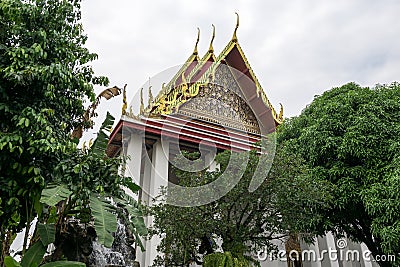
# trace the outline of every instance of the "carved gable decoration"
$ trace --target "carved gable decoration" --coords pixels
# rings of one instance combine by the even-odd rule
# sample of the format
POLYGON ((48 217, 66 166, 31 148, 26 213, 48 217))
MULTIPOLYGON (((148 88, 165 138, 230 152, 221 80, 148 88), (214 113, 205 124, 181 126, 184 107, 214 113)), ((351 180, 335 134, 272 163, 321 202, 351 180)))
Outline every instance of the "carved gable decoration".
POLYGON ((220 64, 215 71, 213 80, 200 86, 198 94, 180 106, 177 112, 173 114, 180 114, 189 117, 207 121, 231 128, 259 134, 260 132, 256 118, 251 108, 246 102, 244 98, 241 89, 235 79, 230 68, 226 65, 220 64))

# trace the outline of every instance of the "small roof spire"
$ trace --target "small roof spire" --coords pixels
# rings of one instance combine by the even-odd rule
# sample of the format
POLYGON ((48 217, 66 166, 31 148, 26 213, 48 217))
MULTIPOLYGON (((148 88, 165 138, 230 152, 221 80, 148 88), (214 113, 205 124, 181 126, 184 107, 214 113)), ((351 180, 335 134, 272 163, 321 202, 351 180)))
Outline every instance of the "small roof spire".
POLYGON ((210 43, 209 52, 214 52, 213 45, 212 46, 215 36, 215 27, 213 23, 212 25, 213 29, 211 41, 210 43))
POLYGON ((144 108, 143 93, 143 88, 141 88, 140 93, 140 114, 143 114, 144 112, 144 108))
POLYGON ((237 42, 238 38, 237 40, 237 35, 236 35, 238 27, 239 27, 239 15, 236 11, 235 13, 237 17, 236 26, 233 34, 232 41, 237 42))
POLYGON ((184 72, 183 72, 181 77, 182 81, 182 84, 187 84, 187 81, 184 75, 184 72))
POLYGON ((283 105, 280 103, 279 102, 280 106, 280 111, 278 117, 282 122, 283 120, 283 111, 284 113, 283 105))
POLYGON ((152 86, 149 86, 148 91, 148 106, 150 107, 153 103, 153 98, 152 89, 151 91, 152 86))
POLYGON ((200 35, 200 29, 201 28, 197 27, 198 32, 197 39, 195 45, 195 47, 193 53, 195 55, 199 54, 198 53, 198 46, 200 35))
POLYGON ((123 100, 122 111, 122 115, 126 115, 127 112, 126 112, 128 105, 127 107, 126 91, 127 84, 126 83, 123 89, 123 100))

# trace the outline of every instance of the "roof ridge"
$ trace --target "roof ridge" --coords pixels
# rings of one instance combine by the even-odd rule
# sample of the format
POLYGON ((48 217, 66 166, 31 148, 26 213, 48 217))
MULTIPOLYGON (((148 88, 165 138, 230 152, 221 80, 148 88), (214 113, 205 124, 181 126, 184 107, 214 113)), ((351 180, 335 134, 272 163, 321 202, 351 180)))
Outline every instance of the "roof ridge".
POLYGON ((196 41, 194 49, 192 53, 185 62, 180 68, 170 81, 169 81, 167 85, 163 87, 157 95, 155 99, 156 100, 158 100, 161 95, 163 95, 167 94, 176 86, 175 84, 176 82, 192 63, 196 61, 198 62, 199 61, 198 50, 198 45, 200 38, 200 30, 198 26, 197 28, 198 32, 196 41))
MULTIPOLYGON (((215 72, 217 68, 221 63, 226 65, 231 68, 236 68, 233 66, 229 66, 227 58, 236 47, 239 56, 244 63, 245 69, 239 71, 252 79, 255 85, 256 94, 257 98, 260 98, 264 105, 269 108, 276 123, 280 125, 283 121, 283 107, 280 103, 281 108, 279 114, 275 110, 267 96, 252 68, 239 43, 236 33, 239 26, 239 17, 237 13, 237 23, 232 38, 216 58, 212 44, 215 37, 215 26, 213 25, 213 31, 209 49, 201 59, 199 59, 197 48, 197 45, 199 41, 199 33, 193 53, 170 81, 167 86, 164 86, 155 99, 152 105, 149 105, 147 109, 150 113, 155 108, 159 109, 167 105, 177 107, 187 101, 186 94, 189 94, 191 98, 196 96, 198 92, 200 84, 205 84, 210 82, 210 76, 213 81, 215 76, 215 72), (197 60, 197 62, 186 76, 185 75, 190 65, 197 60), (202 73, 202 69, 208 61, 211 63, 203 73, 202 73), (176 84, 180 77, 182 79, 180 83, 176 84), (170 93, 175 91, 174 95, 170 93), (199 72, 202 74, 198 77, 199 72), (196 81, 193 79, 197 77, 196 81)), ((235 76, 234 74, 233 76, 241 89, 244 90, 235 76)))

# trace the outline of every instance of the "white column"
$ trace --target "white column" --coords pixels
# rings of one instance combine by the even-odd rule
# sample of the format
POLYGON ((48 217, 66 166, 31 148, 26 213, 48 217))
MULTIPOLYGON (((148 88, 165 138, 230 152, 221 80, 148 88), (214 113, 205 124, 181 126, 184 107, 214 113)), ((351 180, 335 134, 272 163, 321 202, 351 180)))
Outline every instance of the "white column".
POLYGON ((149 205, 151 202, 150 191, 150 186, 152 171, 152 163, 149 157, 145 156, 144 159, 144 170, 143 174, 141 178, 141 183, 140 185, 142 189, 141 194, 141 200, 147 205, 149 205))
MULTIPOLYGON (((128 176, 132 178, 133 182, 137 184, 138 185, 140 185, 141 163, 142 156, 143 140, 141 135, 136 133, 131 133, 126 150, 126 155, 130 158, 127 161, 125 171, 125 176, 128 176)), ((138 200, 138 195, 136 194, 129 194, 137 200, 138 200)))
MULTIPOLYGON (((312 258, 311 261, 309 261, 310 266, 313 267, 322 267, 320 258, 321 258, 319 246, 318 242, 318 238, 315 238, 314 241, 315 241, 314 243, 309 245, 308 249, 310 253, 315 253, 315 258, 312 258)), ((306 260, 305 258, 304 260, 306 260)))
MULTIPOLYGON (((143 139, 141 134, 135 133, 131 133, 128 142, 127 146, 124 151, 125 155, 129 157, 127 160, 125 168, 125 176, 128 176, 132 178, 133 182, 137 184, 143 188, 143 177, 141 177, 142 154, 143 152, 143 139)), ((141 266, 143 266, 145 257, 139 246, 136 246, 136 256, 137 254, 136 260, 140 262, 141 266)), ((128 194, 135 199, 138 200, 138 194, 134 194, 129 190, 125 190, 127 194, 128 194)))
POLYGON ((360 260, 364 262, 364 266, 367 267, 372 267, 374 266, 373 262, 373 258, 372 254, 368 253, 367 255, 363 254, 368 250, 369 251, 368 247, 364 244, 366 243, 361 243, 360 246, 360 260), (365 256, 369 256, 369 260, 367 257, 365 256))
MULTIPOLYGON (((330 232, 329 231, 326 235, 326 239, 328 250, 329 251, 329 249, 332 250, 337 250, 333 234, 330 232)), ((330 266, 335 267, 339 267, 339 261, 338 261, 340 254, 338 253, 336 253, 337 258, 334 262, 334 260, 330 260, 330 266)), ((329 257, 329 252, 328 253, 327 255, 326 253, 326 257, 330 258, 329 257)), ((338 250, 337 252, 339 252, 338 250)))
MULTIPOLYGON (((152 168, 152 164, 150 159, 146 154, 144 158, 143 157, 144 163, 144 170, 141 179, 140 185, 142 190, 141 191, 141 200, 145 205, 149 205, 150 203, 150 199, 149 195, 150 189, 150 184, 152 168)), ((142 252, 140 247, 138 246, 137 245, 136 252, 136 259, 140 264, 141 267, 145 266, 149 266, 150 264, 146 265, 146 260, 147 250, 150 248, 147 248, 147 240, 146 240, 142 238, 141 240, 143 245, 146 250, 146 251, 142 252)), ((146 226, 149 226, 149 220, 148 216, 144 216, 144 221, 146 226)), ((143 152, 147 154, 147 151, 143 152)))
MULTIPOLYGON (((153 198, 161 194, 160 186, 168 186, 168 179, 169 157, 169 142, 165 140, 161 143, 160 139, 153 145, 152 162, 152 168, 150 184, 150 198, 153 198)), ((150 203, 154 203, 151 200, 150 203)))
MULTIPOLYGON (((164 140, 163 140, 162 144, 159 139, 153 146, 152 159, 152 166, 150 184, 150 199, 159 195, 161 191, 160 188, 162 186, 168 186, 168 178, 169 156, 169 142, 164 140)), ((159 245, 161 240, 158 236, 153 236, 146 244, 146 261, 144 266, 150 266, 153 262, 157 255, 157 246, 159 245)), ((148 226, 151 226, 153 222, 153 218, 149 216, 148 221, 148 226)), ((150 204, 154 204, 154 200, 150 200, 150 204)))

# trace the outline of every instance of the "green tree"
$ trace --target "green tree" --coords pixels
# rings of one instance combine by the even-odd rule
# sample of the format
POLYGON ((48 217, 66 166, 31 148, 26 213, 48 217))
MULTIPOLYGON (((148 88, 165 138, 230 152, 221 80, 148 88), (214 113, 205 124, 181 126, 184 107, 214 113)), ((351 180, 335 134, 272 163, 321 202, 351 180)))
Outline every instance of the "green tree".
MULTIPOLYGON (((321 206, 314 210, 315 216, 308 219, 304 223, 306 231, 322 235, 328 230, 340 236, 344 234, 357 241, 365 243, 374 256, 386 254, 400 254, 400 181, 399 177, 400 141, 400 86, 396 83, 389 85, 379 85, 374 88, 362 87, 354 83, 350 83, 326 92, 322 95, 315 98, 313 102, 302 111, 301 115, 286 121, 282 127, 279 141, 285 143, 289 150, 298 153, 304 160, 309 170, 307 175, 310 180, 327 182, 331 190, 332 200, 330 205, 321 206)), ((383 266, 390 266, 390 262, 378 262, 383 266)))
MULTIPOLYGON (((125 193, 123 187, 128 188, 135 194, 141 188, 133 183, 131 178, 121 175, 120 167, 125 165, 125 157, 115 157, 111 158, 106 155, 109 131, 115 119, 108 113, 105 121, 101 127, 98 136, 91 147, 86 147, 72 151, 54 168, 54 180, 43 190, 40 202, 46 204, 43 209, 44 213, 39 216, 39 223, 54 225, 55 229, 54 252, 47 260, 58 260, 62 257, 72 260, 86 261, 87 257, 82 256, 82 246, 89 242, 89 247, 96 236, 97 242, 111 248, 114 240, 113 234, 117 229, 117 218, 126 225, 137 244, 144 249, 140 241, 139 237, 147 234, 140 206, 134 199, 125 193), (78 220, 80 224, 84 224, 77 233, 66 229, 78 220), (94 228, 95 236, 90 234, 89 228, 94 228)), ((36 231, 36 238, 41 237, 40 231, 36 231)))
POLYGON ((42 190, 53 178, 53 170, 64 156, 74 150, 76 145, 70 138, 71 131, 81 124, 84 111, 83 103, 85 99, 94 101, 93 84, 106 85, 107 79, 103 77, 94 77, 92 68, 88 63, 97 58, 96 54, 90 53, 84 46, 87 39, 80 23, 80 0, 63 1, 57 0, 1 0, 0 5, 0 172, 0 240, 2 240, 0 262, 2 262, 4 254, 8 254, 8 246, 14 235, 28 224, 40 210, 39 202, 42 190))
POLYGON ((112 234, 117 231, 117 218, 121 220, 129 229, 138 244, 141 245, 139 237, 147 234, 140 208, 135 200, 127 195, 121 186, 125 186, 135 192, 140 188, 132 182, 131 178, 120 175, 119 169, 124 163, 124 158, 118 157, 111 158, 106 155, 108 140, 106 129, 110 129, 114 121, 111 115, 107 114, 106 120, 101 127, 98 136, 90 148, 77 149, 70 152, 65 157, 54 169, 54 180, 42 192, 37 217, 36 231, 31 240, 31 244, 22 259, 21 263, 18 263, 9 256, 5 258, 5 267, 27 267, 36 266, 43 262, 50 262, 42 266, 87 266, 81 262, 89 264, 88 257, 91 253, 92 243, 95 239, 101 244, 111 248, 114 238, 112 234), (56 249, 49 255, 44 258, 47 246, 52 243, 56 249), (80 262, 75 262, 55 261, 63 258, 80 262))
MULTIPOLYGON (((275 156, 274 162, 267 178, 253 193, 248 191, 249 186, 259 161, 259 156, 256 151, 251 151, 248 162, 244 153, 236 153, 235 157, 228 151, 218 154, 216 160, 220 165, 220 169, 212 172, 205 170, 193 172, 181 170, 189 168, 176 168, 175 172, 180 184, 189 187, 203 185, 215 180, 223 173, 229 177, 234 177, 238 175, 237 168, 227 169, 228 163, 232 166, 240 166, 247 161, 246 169, 238 184, 228 193, 220 199, 205 205, 193 207, 181 207, 160 203, 150 209, 154 217, 154 227, 151 232, 160 236, 162 241, 157 249, 165 255, 156 258, 156 266, 187 266, 192 262, 203 263, 205 255, 215 252, 217 239, 222 240, 222 249, 229 254, 217 254, 207 257, 207 263, 210 267, 214 261, 223 262, 228 259, 253 264, 258 264, 252 257, 245 256, 251 254, 256 255, 259 250, 267 250, 271 253, 276 252, 277 248, 272 241, 286 238, 289 233, 297 233, 296 221, 304 221, 304 217, 312 216, 303 211, 303 207, 307 205, 310 211, 318 205, 325 203, 324 196, 319 193, 327 191, 323 183, 307 183, 303 178, 304 168, 300 160, 280 147, 275 156)), ((165 189, 161 197, 167 196, 165 189)), ((181 162, 178 156, 175 162, 181 162)))

